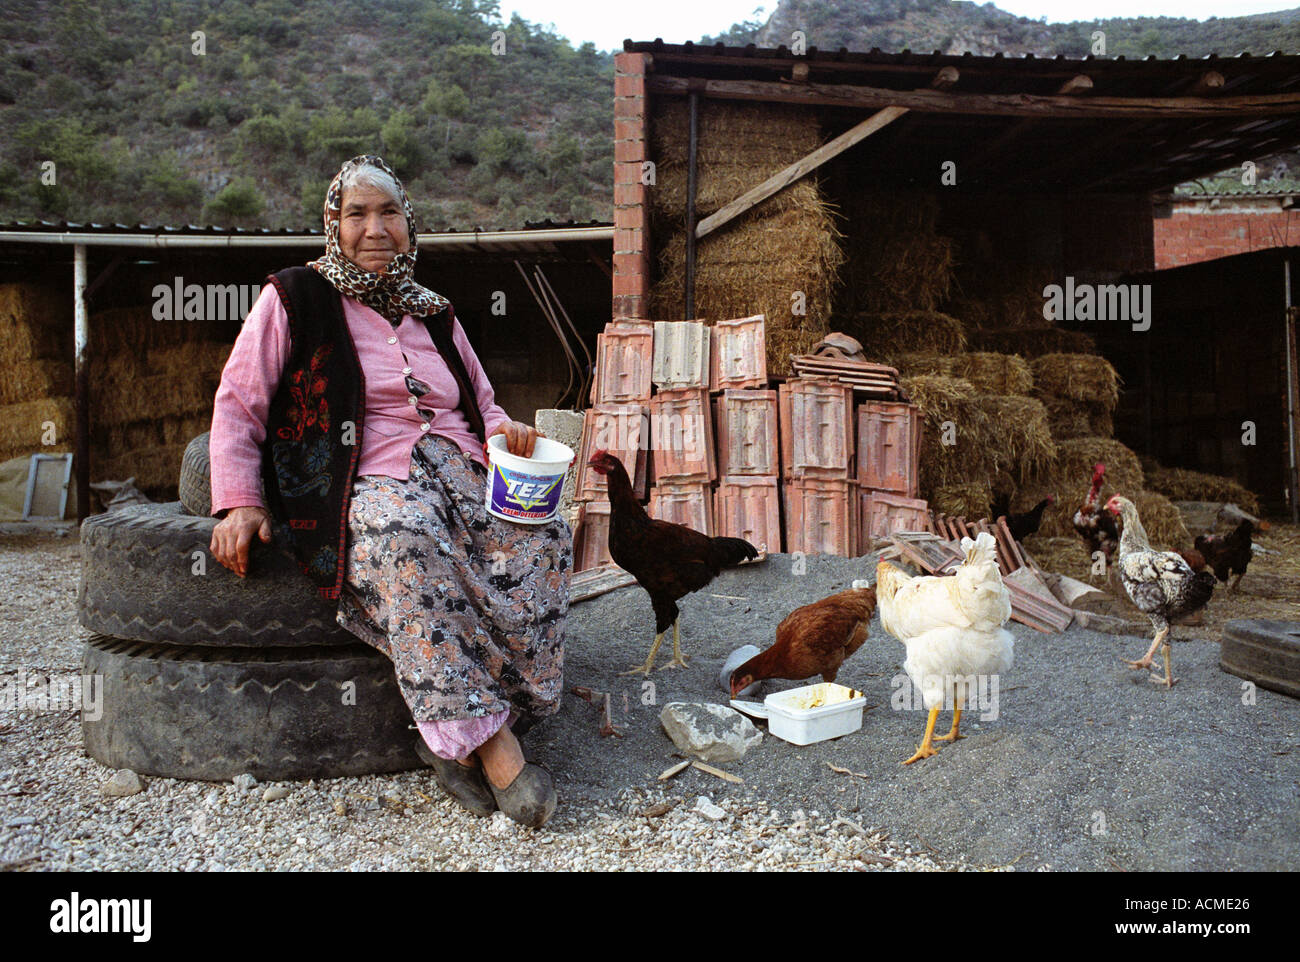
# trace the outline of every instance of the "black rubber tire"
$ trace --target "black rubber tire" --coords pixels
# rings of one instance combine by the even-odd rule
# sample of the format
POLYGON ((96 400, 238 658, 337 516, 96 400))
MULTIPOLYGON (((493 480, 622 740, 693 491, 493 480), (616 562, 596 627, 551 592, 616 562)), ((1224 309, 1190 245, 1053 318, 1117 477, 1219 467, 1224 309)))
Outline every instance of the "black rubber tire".
MULTIPOLYGON (((186 513, 207 518, 212 514, 211 477, 209 446, 210 432, 205 432, 191 440, 184 453, 178 483, 179 499, 186 513)), ((262 490, 262 501, 266 504, 265 487, 263 483, 262 490)))
POLYGON ((1226 623, 1221 644, 1220 668, 1225 671, 1253 682, 1258 686, 1300 699, 1300 623, 1274 621, 1262 619, 1240 619, 1226 623))
POLYGON ((424 767, 415 753, 410 711, 402 700, 391 662, 380 653, 359 643, 350 649, 200 649, 138 643, 94 634, 87 643, 83 663, 84 673, 102 677, 99 719, 82 718, 86 752, 106 765, 148 775, 203 780, 228 780, 246 771, 260 780, 323 778, 394 772, 424 767), (347 704, 347 683, 355 683, 353 704, 347 704))
POLYGON ((183 456, 178 486, 180 501, 185 511, 192 515, 207 517, 211 515, 211 492, 209 446, 209 432, 205 432, 191 440, 187 446, 183 456))
POLYGON ((142 642, 217 647, 254 646, 290 647, 357 644, 359 640, 336 623, 337 604, 323 600, 286 549, 255 541, 250 553, 248 578, 240 579, 214 559, 208 550, 216 519, 185 515, 179 502, 133 506, 88 518, 81 526, 82 573, 78 597, 78 620, 83 627, 103 634, 142 642), (192 573, 201 552, 204 574, 192 573))

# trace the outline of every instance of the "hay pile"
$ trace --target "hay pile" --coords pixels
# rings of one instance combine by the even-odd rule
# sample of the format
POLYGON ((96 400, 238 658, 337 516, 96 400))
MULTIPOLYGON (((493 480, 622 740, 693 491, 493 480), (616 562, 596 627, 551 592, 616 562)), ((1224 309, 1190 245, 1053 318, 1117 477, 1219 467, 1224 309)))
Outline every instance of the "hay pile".
POLYGON ((27 283, 0 284, 0 462, 37 453, 58 453, 71 451, 75 432, 72 404, 72 320, 71 299, 58 291, 27 283), (45 446, 47 422, 53 422, 56 443, 45 446))
POLYGON ((1113 366, 1101 356, 1087 354, 1051 353, 1034 359, 1031 363, 1034 382, 1034 393, 1046 406, 1053 435, 1058 441, 1086 437, 1107 437, 1113 434, 1113 414, 1119 400, 1120 380, 1113 366))
MULTIPOLYGON (((695 317, 710 320, 765 314, 768 373, 781 376, 790 370, 790 355, 806 353, 830 330, 832 295, 844 257, 832 211, 813 178, 803 178, 701 240, 696 248, 695 317)), ((821 141, 817 119, 806 111, 728 102, 706 102, 701 111, 697 195, 697 213, 706 216, 816 148, 821 141)), ((655 224, 651 235, 659 241, 658 280, 650 290, 649 313, 653 319, 681 319, 685 289, 685 230, 687 115, 684 103, 664 100, 653 116, 651 154, 656 160, 656 184, 650 193, 655 224)))
POLYGON ((1193 545, 1193 540, 1184 523, 1177 507, 1165 496, 1149 490, 1141 490, 1130 496, 1136 507, 1143 527, 1153 548, 1164 550, 1190 549, 1193 545))
POLYGON ((1106 477, 1098 499, 1103 504, 1114 494, 1122 494, 1135 502, 1154 545, 1167 548, 1188 548, 1191 544, 1176 509, 1167 510, 1168 500, 1146 489, 1145 478, 1139 458, 1134 452, 1119 442, 1107 437, 1085 437, 1057 442, 1057 458, 1054 467, 1018 491, 1012 506, 1013 511, 1027 510, 1049 493, 1057 496, 1057 503, 1045 512, 1039 533, 1045 537, 1075 537, 1072 518, 1087 494, 1094 465, 1099 461, 1106 465, 1106 477), (1149 526, 1143 504, 1148 506, 1153 517, 1149 526))
POLYGON ((1257 495, 1233 479, 1190 470, 1157 467, 1146 472, 1146 482, 1149 490, 1159 493, 1174 501, 1232 502, 1253 515, 1261 513, 1257 495))
MULTIPOLYGON (((839 317, 835 328, 861 341, 867 360, 898 366, 901 359, 915 355, 931 357, 961 354, 965 350, 966 338, 964 326, 954 317, 934 311, 915 310, 892 312, 859 312, 839 317)), ((951 366, 943 367, 947 362, 940 360, 936 366, 917 373, 955 376, 951 366)))

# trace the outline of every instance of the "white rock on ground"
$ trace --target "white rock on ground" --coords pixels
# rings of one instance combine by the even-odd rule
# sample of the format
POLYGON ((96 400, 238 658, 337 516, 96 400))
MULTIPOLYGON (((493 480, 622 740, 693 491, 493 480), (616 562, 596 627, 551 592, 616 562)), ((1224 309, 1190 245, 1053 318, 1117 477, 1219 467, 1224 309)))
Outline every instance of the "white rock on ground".
POLYGON ((751 747, 761 741, 762 735, 747 718, 728 706, 709 703, 672 702, 666 705, 659 716, 663 727, 678 748, 707 762, 724 763, 739 761, 751 747))
POLYGON ((711 821, 719 821, 727 816, 727 812, 722 808, 713 803, 710 799, 704 796, 699 796, 696 800, 693 810, 703 817, 711 821))
POLYGON ((137 773, 129 769, 122 769, 115 772, 104 784, 101 792, 108 797, 124 797, 134 795, 144 791, 145 786, 137 773))

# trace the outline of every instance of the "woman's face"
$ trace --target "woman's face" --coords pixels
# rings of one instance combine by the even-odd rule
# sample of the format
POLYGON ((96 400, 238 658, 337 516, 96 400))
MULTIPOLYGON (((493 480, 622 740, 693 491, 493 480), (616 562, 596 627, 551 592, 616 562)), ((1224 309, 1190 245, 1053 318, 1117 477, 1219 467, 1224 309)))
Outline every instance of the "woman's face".
POLYGON ((384 191, 369 185, 358 185, 345 190, 342 196, 339 231, 339 242, 343 255, 363 270, 379 273, 397 254, 409 251, 410 243, 406 218, 403 208, 384 191))

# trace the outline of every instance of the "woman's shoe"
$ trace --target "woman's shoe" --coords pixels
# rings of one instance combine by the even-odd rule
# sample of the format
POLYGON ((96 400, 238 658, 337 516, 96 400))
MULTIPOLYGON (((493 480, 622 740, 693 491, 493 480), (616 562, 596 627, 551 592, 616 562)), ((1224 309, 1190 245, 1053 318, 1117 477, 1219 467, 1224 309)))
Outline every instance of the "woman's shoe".
POLYGON ((497 808, 497 803, 480 767, 466 767, 453 760, 444 759, 432 753, 421 738, 417 738, 416 752, 424 763, 434 769, 438 783, 455 801, 468 811, 479 817, 490 816, 497 808))
POLYGON ((485 782, 495 799, 498 808, 515 821, 532 828, 539 828, 550 818, 557 804, 557 797, 550 774, 541 766, 526 762, 522 769, 508 787, 498 788, 485 778, 485 782))

